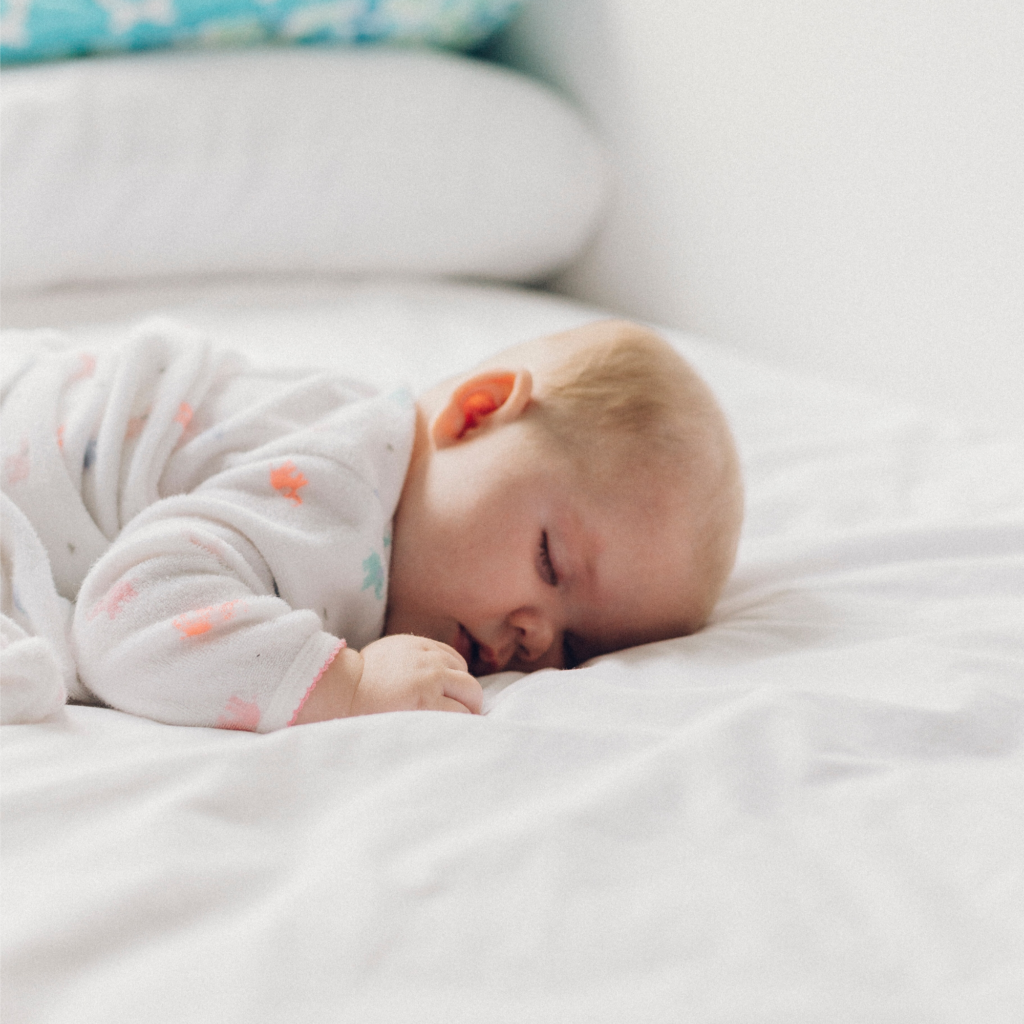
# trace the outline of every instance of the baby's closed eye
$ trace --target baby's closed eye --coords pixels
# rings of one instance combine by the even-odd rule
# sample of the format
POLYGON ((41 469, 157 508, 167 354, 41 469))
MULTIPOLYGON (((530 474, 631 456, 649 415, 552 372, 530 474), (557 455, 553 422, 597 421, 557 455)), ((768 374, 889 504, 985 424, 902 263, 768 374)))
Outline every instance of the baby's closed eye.
POLYGON ((537 557, 537 564, 538 572, 542 579, 551 586, 557 586, 559 581, 558 575, 551 558, 549 548, 548 535, 546 531, 542 531, 537 557))

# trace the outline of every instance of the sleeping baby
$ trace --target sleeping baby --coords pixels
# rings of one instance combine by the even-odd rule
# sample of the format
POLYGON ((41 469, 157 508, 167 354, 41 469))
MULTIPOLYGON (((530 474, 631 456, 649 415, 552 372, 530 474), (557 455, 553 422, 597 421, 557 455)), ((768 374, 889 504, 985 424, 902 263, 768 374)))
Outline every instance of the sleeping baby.
POLYGON ((394 710, 481 711, 480 677, 499 671, 573 667, 601 653, 693 632, 704 624, 732 567, 743 513, 738 458, 724 417, 708 387, 664 340, 631 322, 602 321, 512 347, 413 400, 404 390, 384 395, 334 373, 259 369, 176 326, 157 322, 139 329, 127 346, 98 353, 40 352, 4 388, 2 414, 4 719, 31 720, 72 696, 164 722, 267 732, 295 724, 394 710))

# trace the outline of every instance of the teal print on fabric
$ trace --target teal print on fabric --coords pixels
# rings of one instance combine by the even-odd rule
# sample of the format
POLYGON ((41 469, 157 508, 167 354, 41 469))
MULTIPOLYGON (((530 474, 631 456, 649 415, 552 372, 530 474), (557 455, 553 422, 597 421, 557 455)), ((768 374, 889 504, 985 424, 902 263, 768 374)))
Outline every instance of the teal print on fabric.
POLYGON ((205 46, 236 46, 270 42, 424 45, 466 50, 476 47, 510 19, 522 0, 255 0, 0 0, 0 63, 32 61, 124 50, 139 50, 172 45, 205 46))
POLYGON ((392 539, 392 535, 390 529, 383 537, 383 547, 386 549, 390 547, 392 539))
POLYGON ((398 388, 387 395, 388 399, 403 408, 408 409, 414 407, 414 399, 412 394, 408 388, 403 386, 398 388))
POLYGON ((384 573, 381 558, 377 552, 373 552, 363 561, 362 565, 365 575, 361 590, 365 590, 373 587, 377 601, 383 599, 384 581, 384 573))

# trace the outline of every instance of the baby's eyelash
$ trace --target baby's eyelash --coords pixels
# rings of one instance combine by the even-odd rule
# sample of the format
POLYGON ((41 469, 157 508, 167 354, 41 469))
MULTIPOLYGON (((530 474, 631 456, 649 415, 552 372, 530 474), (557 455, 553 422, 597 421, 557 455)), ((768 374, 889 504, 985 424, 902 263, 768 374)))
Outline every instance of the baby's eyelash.
POLYGON ((541 537, 540 545, 538 555, 538 570, 543 580, 551 586, 557 586, 559 581, 558 576, 554 568, 550 555, 548 544, 548 534, 543 530, 541 537))

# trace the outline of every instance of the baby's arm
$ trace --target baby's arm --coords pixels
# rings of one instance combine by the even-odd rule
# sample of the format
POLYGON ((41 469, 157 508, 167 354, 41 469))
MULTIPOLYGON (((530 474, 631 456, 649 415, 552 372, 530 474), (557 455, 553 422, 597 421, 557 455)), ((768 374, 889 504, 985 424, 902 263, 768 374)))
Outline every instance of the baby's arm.
POLYGON ((289 724, 304 697, 344 644, 323 629, 319 616, 309 610, 296 610, 275 594, 275 582, 265 562, 243 533, 212 515, 200 515, 195 499, 181 498, 159 503, 168 514, 125 531, 91 569, 79 593, 71 635, 80 677, 90 691, 112 707, 167 723, 271 731, 289 724))
POLYGON ((441 710, 468 713, 481 713, 482 691, 479 682, 466 671, 466 662, 452 647, 426 638, 408 635, 392 635, 371 643, 359 653, 347 648, 340 651, 306 699, 295 719, 295 724, 396 710, 441 710))
POLYGON ((479 712, 482 700, 480 688, 457 651, 422 637, 394 636, 371 643, 358 653, 324 630, 314 611, 294 609, 275 593, 276 584, 267 564, 242 531, 227 524, 233 510, 189 495, 162 501, 125 531, 90 571, 80 591, 72 633, 80 676, 90 691, 112 707, 168 723, 269 731, 293 724, 393 710, 435 709, 479 712))

